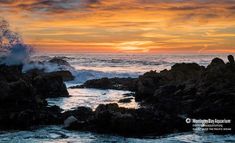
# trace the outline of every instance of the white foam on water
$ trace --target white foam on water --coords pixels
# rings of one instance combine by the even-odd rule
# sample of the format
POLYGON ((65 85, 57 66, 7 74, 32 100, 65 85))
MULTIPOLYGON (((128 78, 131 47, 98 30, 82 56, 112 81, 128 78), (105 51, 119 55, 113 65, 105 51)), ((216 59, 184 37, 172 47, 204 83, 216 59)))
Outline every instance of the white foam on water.
POLYGON ((113 142, 120 143, 191 143, 206 142, 211 143, 209 142, 218 143, 230 143, 235 142, 235 136, 233 135, 215 135, 207 133, 201 134, 196 134, 191 132, 179 134, 173 134, 156 138, 140 138, 142 139, 134 138, 130 138, 112 135, 97 134, 95 133, 88 132, 70 131, 63 129, 62 126, 49 126, 38 129, 37 129, 30 131, 22 131, 0 132, 0 142, 3 143, 23 143, 27 142, 34 143, 86 143, 115 143, 113 142))

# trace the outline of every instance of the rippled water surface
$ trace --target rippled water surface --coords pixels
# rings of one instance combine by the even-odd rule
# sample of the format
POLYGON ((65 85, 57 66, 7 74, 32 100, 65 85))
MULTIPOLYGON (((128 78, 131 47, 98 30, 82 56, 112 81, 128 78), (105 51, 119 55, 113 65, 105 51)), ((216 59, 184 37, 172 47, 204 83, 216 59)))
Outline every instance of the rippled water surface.
POLYGON ((205 143, 231 143, 235 142, 235 137, 231 135, 227 135, 221 136, 223 135, 203 134, 186 133, 180 134, 172 134, 167 136, 163 136, 158 138, 147 138, 143 139, 131 138, 127 138, 119 136, 109 135, 97 134, 88 132, 68 131, 61 128, 63 127, 57 126, 47 126, 49 127, 44 127, 36 130, 30 131, 13 131, 4 133, 4 132, 0 133, 0 142, 3 143, 200 143, 198 142, 205 143))
POLYGON ((54 98, 48 99, 49 106, 50 105, 57 105, 61 107, 62 109, 67 110, 76 108, 78 106, 85 106, 90 107, 93 109, 94 109, 100 104, 117 103, 120 105, 118 106, 129 108, 138 108, 138 105, 135 101, 134 103, 134 99, 129 103, 118 103, 119 100, 125 98, 131 98, 124 95, 132 92, 127 91, 109 90, 88 89, 68 89, 69 93, 71 97, 67 98, 68 97, 54 98))

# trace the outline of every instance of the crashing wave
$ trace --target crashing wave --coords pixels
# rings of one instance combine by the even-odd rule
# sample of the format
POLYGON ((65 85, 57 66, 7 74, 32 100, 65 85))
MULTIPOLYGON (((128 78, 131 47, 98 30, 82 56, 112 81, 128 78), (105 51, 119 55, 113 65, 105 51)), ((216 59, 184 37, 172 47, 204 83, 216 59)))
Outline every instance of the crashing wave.
POLYGON ((0 51, 2 54, 1 61, 0 63, 3 64, 10 65, 14 65, 23 64, 29 61, 30 55, 33 51, 33 48, 30 46, 24 43, 22 39, 18 33, 14 32, 10 29, 9 23, 5 20, 4 19, 0 19, 0 51))

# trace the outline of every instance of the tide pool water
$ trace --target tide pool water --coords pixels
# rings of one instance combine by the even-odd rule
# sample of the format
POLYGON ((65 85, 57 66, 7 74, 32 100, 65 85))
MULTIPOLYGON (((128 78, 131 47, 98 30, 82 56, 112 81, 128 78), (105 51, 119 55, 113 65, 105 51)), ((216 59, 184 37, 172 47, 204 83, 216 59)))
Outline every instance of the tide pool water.
POLYGON ((132 92, 126 91, 113 90, 109 90, 89 89, 68 89, 70 97, 69 98, 65 97, 57 98, 50 98, 47 100, 49 105, 56 105, 61 107, 62 109, 67 110, 74 109, 78 106, 86 106, 91 108, 94 110, 99 104, 118 103, 118 104, 121 107, 132 108, 138 108, 139 105, 132 99, 130 103, 119 103, 117 102, 121 99, 126 98, 131 98, 124 95, 128 94, 132 92))

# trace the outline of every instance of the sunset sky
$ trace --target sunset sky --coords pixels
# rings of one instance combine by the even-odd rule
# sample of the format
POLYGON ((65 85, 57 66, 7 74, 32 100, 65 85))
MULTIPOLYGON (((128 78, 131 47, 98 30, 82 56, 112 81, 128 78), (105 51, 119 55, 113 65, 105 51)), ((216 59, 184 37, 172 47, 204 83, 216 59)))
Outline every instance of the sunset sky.
POLYGON ((12 28, 21 34, 25 42, 36 47, 36 50, 54 52, 125 52, 130 53, 134 52, 141 53, 218 53, 228 53, 235 52, 235 0, 0 0, 0 17, 8 20, 12 28))

